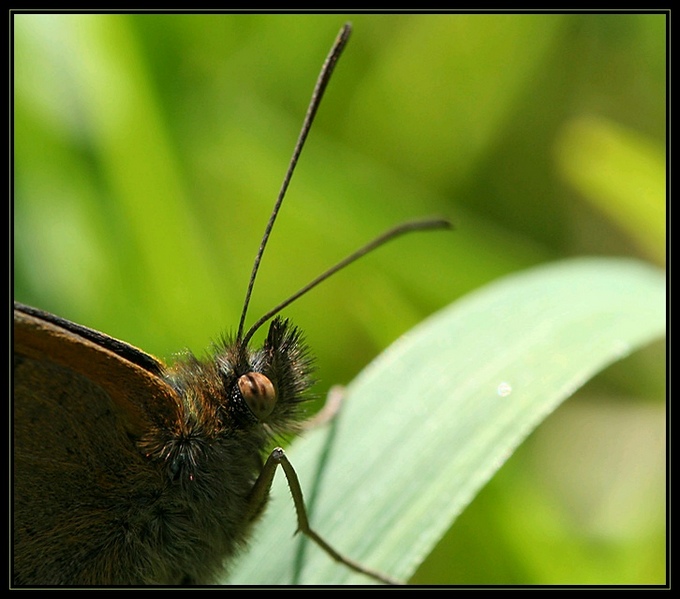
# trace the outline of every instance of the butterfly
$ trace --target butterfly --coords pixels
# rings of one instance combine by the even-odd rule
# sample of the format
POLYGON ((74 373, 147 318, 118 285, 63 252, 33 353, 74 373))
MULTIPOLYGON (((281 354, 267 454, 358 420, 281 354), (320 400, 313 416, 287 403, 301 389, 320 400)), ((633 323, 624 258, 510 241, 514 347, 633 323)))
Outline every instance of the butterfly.
POLYGON ((384 583, 398 582, 342 555, 310 527, 297 474, 282 448, 266 451, 279 434, 299 432, 303 426, 305 401, 312 382, 313 360, 301 330, 279 314, 292 302, 342 268, 390 240, 410 231, 447 228, 448 221, 437 219, 408 222, 392 228, 335 265, 245 329, 247 309, 261 259, 296 164, 331 74, 350 36, 351 25, 343 25, 322 68, 288 170, 256 256, 236 334, 222 339, 204 361, 187 352, 170 365, 129 344, 52 314, 14 302, 13 408, 14 412, 13 580, 15 585, 167 585, 206 584, 214 582, 235 554, 244 549, 254 526, 266 506, 273 477, 281 465, 291 489, 300 531, 342 564, 384 583), (269 329, 261 346, 252 345, 253 334, 267 324, 269 329))

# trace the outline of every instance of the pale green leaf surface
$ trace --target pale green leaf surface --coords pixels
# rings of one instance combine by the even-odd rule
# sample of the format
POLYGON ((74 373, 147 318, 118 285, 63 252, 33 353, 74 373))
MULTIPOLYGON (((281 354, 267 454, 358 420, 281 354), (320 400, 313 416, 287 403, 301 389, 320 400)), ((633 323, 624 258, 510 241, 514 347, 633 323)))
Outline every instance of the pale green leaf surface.
MULTIPOLYGON (((287 451, 302 481, 314 528, 339 550, 366 565, 407 580, 459 514, 524 439, 553 410, 600 369, 665 333, 665 277, 661 271, 633 260, 592 258, 565 261, 506 277, 450 305, 402 337, 362 372, 347 390, 346 403, 333 428, 313 431, 287 451), (311 489, 323 458, 318 496, 314 497, 311 489)), ((247 553, 231 568, 230 584, 363 584, 371 581, 337 564, 315 546, 306 546, 299 577, 294 574, 299 540, 292 538, 296 527, 293 508, 282 471, 276 477, 271 502, 247 553)))

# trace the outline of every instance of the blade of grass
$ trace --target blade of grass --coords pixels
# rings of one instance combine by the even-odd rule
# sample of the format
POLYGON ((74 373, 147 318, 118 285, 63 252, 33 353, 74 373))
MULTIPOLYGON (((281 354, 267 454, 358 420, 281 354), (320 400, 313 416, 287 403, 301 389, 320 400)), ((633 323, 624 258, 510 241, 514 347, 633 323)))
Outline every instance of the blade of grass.
MULTIPOLYGON (((565 399, 602 368, 665 333, 665 277, 660 271, 630 259, 590 259, 566 261, 510 276, 464 298, 424 322, 391 346, 348 387, 348 396, 323 467, 323 481, 311 517, 313 527, 340 550, 369 566, 406 580, 472 498, 528 434, 565 399)), ((267 513, 256 533, 252 548, 236 565, 228 582, 238 584, 290 584, 293 579, 295 521, 283 478, 279 475, 267 513)), ((310 545, 299 581, 308 584, 370 583, 333 562, 326 555, 310 545)), ((310 488, 327 435, 321 429, 296 442, 288 453, 305 488, 310 488)))

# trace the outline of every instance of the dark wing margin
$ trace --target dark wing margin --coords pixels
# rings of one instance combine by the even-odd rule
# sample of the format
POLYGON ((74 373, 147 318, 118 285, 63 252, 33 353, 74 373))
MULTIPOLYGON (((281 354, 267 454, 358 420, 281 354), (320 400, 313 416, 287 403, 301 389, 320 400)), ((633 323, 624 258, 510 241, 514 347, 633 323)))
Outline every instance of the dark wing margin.
POLYGON ((100 332, 78 324, 48 312, 14 301, 15 319, 17 311, 43 321, 47 322, 90 341, 95 344, 116 354, 122 358, 158 376, 162 376, 165 369, 164 364, 154 357, 131 345, 100 332))
MULTIPOLYGON (((17 381, 17 376, 30 376, 30 371, 16 368, 22 359, 50 364, 88 379, 110 397, 128 431, 134 435, 143 435, 151 429, 170 425, 176 420, 181 403, 178 394, 164 379, 165 367, 161 361, 126 343, 43 311, 15 303, 14 316, 14 339, 15 387, 19 382, 25 389, 25 380, 17 381)), ((70 389, 54 389, 55 396, 70 389)))

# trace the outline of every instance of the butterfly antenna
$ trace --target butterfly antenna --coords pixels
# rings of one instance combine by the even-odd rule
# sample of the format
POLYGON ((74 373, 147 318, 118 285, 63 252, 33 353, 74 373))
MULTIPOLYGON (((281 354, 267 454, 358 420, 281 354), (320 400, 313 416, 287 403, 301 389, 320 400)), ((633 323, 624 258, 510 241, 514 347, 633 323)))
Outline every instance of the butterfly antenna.
POLYGON ((452 225, 449 220, 438 218, 430 218, 432 219, 408 221, 394 227, 383 233, 324 272, 312 281, 261 317, 248 331, 243 338, 243 343, 247 344, 255 332, 265 323, 290 304, 325 280, 361 257, 401 235, 411 232, 436 229, 451 229, 452 225))
POLYGON ((254 262, 245 298, 238 329, 237 338, 239 342, 243 339, 243 331, 247 312, 253 288, 261 260, 267 243, 300 155, 321 101, 336 64, 350 36, 352 28, 350 23, 345 23, 341 29, 322 67, 313 92, 296 145, 275 204, 266 227, 254 262))

